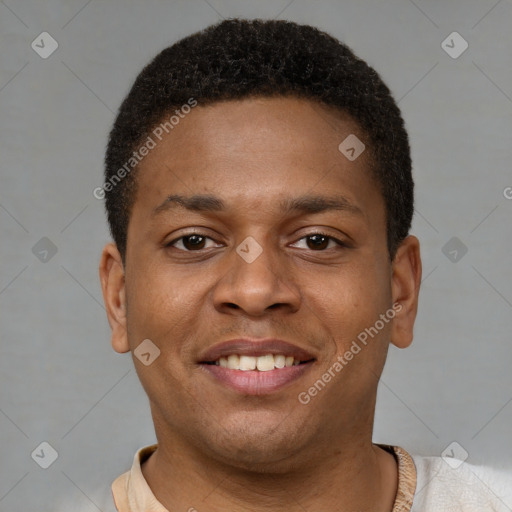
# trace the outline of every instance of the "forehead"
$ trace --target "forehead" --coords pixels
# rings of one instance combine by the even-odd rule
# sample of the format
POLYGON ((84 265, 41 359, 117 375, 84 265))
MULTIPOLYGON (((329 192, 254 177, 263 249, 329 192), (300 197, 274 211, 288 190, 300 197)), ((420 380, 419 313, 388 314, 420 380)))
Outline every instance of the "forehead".
MULTIPOLYGON (((364 134, 356 121, 346 113, 311 100, 288 97, 258 98, 224 101, 202 106, 200 103, 164 136, 169 144, 179 145, 184 144, 189 145, 192 137, 196 150, 195 155, 199 152, 217 153, 221 151, 233 155, 239 154, 245 156, 255 152, 263 156, 268 155, 276 159, 281 155, 289 157, 291 153, 297 153, 302 158, 307 150, 314 153, 323 148, 338 156, 339 139, 355 133, 364 139, 364 134)), ((181 160, 194 157, 193 153, 180 152, 174 156, 181 160)), ((164 150, 164 145, 159 145, 153 155, 158 155, 158 149, 164 150)))
POLYGON ((257 98, 220 102, 204 106, 199 105, 182 117, 180 121, 155 141, 155 146, 138 166, 138 190, 134 208, 143 208, 151 212, 164 203, 169 195, 193 196, 199 194, 223 198, 225 207, 256 208, 279 198, 279 207, 294 197, 309 195, 341 196, 356 209, 362 209, 362 202, 378 190, 369 173, 370 159, 366 149, 356 160, 350 161, 339 149, 340 144, 350 136, 365 141, 365 134, 349 115, 309 100, 281 98, 257 98))

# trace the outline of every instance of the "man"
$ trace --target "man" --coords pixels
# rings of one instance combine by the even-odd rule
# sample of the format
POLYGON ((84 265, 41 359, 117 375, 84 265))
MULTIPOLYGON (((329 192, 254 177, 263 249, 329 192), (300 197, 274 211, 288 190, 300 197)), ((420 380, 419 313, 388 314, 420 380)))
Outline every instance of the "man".
POLYGON ((372 431, 377 388, 390 342, 403 349, 412 342, 421 276, 419 241, 409 233, 413 211, 413 185, 408 139, 398 107, 378 74, 337 40, 313 28, 282 21, 228 20, 184 39, 162 52, 142 71, 122 105, 110 136, 106 157, 106 181, 102 189, 114 242, 105 246, 100 265, 100 277, 115 351, 132 352, 136 370, 150 401, 158 444, 137 450, 132 469, 115 480, 111 491, 120 512, 209 511, 231 510, 354 511, 507 510, 503 496, 507 485, 500 481, 489 487, 475 468, 464 463, 455 470, 439 458, 412 457, 400 447, 372 444, 372 431))

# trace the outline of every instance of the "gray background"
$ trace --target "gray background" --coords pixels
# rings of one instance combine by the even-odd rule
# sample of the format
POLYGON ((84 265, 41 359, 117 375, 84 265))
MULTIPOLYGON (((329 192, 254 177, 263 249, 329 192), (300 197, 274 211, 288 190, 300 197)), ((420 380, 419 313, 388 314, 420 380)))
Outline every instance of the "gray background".
POLYGON ((469 453, 468 462, 510 469, 512 461, 510 434, 512 423, 512 283, 510 270, 512 245, 512 182, 511 163, 512 93, 512 4, 510 0, 430 1, 251 1, 195 0, 187 1, 53 0, 45 2, 6 0, 0 2, 0 105, 1 109, 0 276, 1 343, 0 348, 0 511, 56 511, 57 496, 65 496, 85 511, 107 510, 101 503, 113 479, 130 467, 135 449, 155 441, 147 400, 138 381, 129 354, 119 355, 112 348, 96 269, 103 244, 109 240, 102 204, 91 191, 102 184, 102 161, 107 137, 115 112, 140 69, 165 46, 224 17, 235 16, 290 19, 315 25, 340 38, 379 72, 398 100, 410 134, 417 191, 417 208, 412 232, 421 239, 424 273, 414 344, 406 350, 392 349, 380 384, 374 441, 401 445, 412 453, 438 455, 455 440, 469 453), (33 450, 45 440, 58 451, 58 459, 45 471, 30 457, 33 450), (42 31, 49 31, 60 47, 44 60, 30 46, 42 31), (455 30, 470 44, 458 58, 449 57, 440 44, 455 30), (42 252, 49 247, 43 236, 51 240, 58 252, 42 252))

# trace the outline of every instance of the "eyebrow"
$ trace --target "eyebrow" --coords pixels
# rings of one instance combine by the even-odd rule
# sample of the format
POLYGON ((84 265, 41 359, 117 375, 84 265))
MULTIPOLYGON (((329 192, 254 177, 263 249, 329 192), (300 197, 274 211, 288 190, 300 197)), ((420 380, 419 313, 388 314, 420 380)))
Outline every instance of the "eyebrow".
MULTIPOLYGON (((313 214, 331 210, 340 210, 359 215, 363 215, 362 210, 343 196, 335 196, 303 195, 296 198, 288 198, 280 201, 280 209, 285 214, 298 213, 309 214, 313 214)), ((153 210, 152 217, 156 216, 161 213, 181 207, 190 211, 199 212, 221 212, 227 210, 225 203, 218 197, 211 195, 200 195, 186 196, 173 194, 168 196, 162 203, 153 210)))

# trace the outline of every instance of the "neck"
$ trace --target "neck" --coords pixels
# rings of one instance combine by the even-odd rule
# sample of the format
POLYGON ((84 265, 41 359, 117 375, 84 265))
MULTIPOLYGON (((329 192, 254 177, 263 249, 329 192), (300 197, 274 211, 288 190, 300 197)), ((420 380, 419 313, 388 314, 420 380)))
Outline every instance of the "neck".
POLYGON ((170 443, 159 439, 157 451, 142 465, 142 473, 159 502, 170 510, 193 510, 214 512, 228 510, 246 510, 252 512, 266 512, 277 509, 290 511, 319 510, 391 512, 397 488, 397 466, 393 455, 372 444, 370 440, 348 442, 341 446, 332 446, 328 454, 324 452, 321 457, 299 455, 303 463, 290 463, 290 470, 275 472, 256 472, 233 466, 205 456, 175 439, 170 443))

